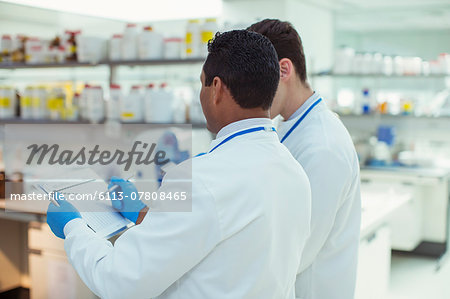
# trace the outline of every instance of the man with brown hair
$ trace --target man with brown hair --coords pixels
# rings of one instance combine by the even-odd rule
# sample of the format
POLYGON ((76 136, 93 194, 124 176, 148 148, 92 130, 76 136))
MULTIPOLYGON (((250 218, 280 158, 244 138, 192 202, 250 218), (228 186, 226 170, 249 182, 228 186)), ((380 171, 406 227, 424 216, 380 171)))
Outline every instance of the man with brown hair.
POLYGON ((284 119, 278 130, 280 140, 304 168, 310 180, 312 195, 311 235, 303 251, 296 282, 296 298, 335 299, 341 298, 346 299, 354 298, 361 211, 359 166, 358 158, 351 139, 346 129, 337 117, 327 107, 323 98, 311 88, 307 80, 306 63, 301 39, 298 33, 290 23, 271 19, 266 19, 251 26, 246 29, 260 33, 269 38, 277 51, 280 67, 280 82, 270 112, 272 118, 281 115, 284 119))

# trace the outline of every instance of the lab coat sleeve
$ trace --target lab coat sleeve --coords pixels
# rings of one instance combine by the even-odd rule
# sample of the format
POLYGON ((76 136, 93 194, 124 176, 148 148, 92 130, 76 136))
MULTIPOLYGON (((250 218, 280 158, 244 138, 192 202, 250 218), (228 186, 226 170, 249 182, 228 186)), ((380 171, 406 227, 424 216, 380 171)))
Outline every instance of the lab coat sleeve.
MULTIPOLYGON (((131 228, 116 240, 114 246, 108 241, 98 237, 81 222, 75 223, 66 236, 65 249, 70 261, 88 287, 101 298, 148 298, 158 296, 187 272, 199 263, 221 240, 221 233, 218 222, 215 204, 211 195, 197 178, 192 184, 192 212, 149 212, 141 224, 131 228)), ((160 191, 168 192, 180 191, 183 187, 183 183, 176 179, 172 181, 167 173, 160 191)))

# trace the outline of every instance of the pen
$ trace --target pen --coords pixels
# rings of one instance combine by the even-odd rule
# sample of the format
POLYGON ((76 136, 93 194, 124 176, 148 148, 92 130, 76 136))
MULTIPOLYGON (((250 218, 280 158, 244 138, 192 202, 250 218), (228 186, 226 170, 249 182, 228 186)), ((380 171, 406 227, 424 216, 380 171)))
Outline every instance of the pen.
POLYGON ((47 192, 42 186, 38 184, 38 187, 47 194, 48 194, 49 198, 49 199, 52 203, 58 207, 60 207, 59 203, 55 200, 51 194, 52 193, 47 192))
MULTIPOLYGON (((111 192, 115 190, 115 189, 119 187, 119 185, 115 185, 113 186, 107 190, 107 192, 111 192)), ((125 180, 128 181, 134 177, 134 174, 132 175, 125 180)))

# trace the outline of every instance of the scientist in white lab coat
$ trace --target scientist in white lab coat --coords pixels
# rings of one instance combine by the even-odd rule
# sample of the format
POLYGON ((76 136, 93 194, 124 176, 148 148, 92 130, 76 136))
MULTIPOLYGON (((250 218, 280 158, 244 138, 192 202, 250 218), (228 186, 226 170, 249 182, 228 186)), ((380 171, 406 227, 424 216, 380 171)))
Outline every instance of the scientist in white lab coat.
MULTIPOLYGON (((190 162, 192 165, 192 200, 192 212, 160 212, 151 210, 145 215, 146 207, 140 201, 122 200, 128 211, 122 215, 140 224, 131 228, 117 239, 114 246, 91 231, 75 209, 67 200, 61 201, 61 207, 51 204, 47 216, 50 227, 56 235, 65 238, 65 250, 70 261, 88 287, 101 298, 148 298, 152 297, 197 299, 204 298, 295 298, 295 280, 303 248, 310 231, 310 189, 307 177, 300 165, 280 142, 269 117, 269 110, 279 82, 279 66, 276 52, 269 40, 262 35, 244 30, 220 33, 210 42, 201 77, 202 86, 200 98, 209 131, 217 133, 207 153, 184 162, 168 171, 162 182, 161 191, 167 192, 183 190, 184 178, 191 176, 190 162)), ((136 191, 131 183, 121 180, 114 180, 125 194, 136 191)))
POLYGON ((281 75, 278 89, 270 112, 272 118, 281 115, 284 119, 277 130, 280 140, 305 169, 311 184, 312 200, 312 212, 311 235, 304 249, 296 283, 296 298, 309 299, 349 299, 354 298, 359 240, 361 209, 359 164, 356 152, 350 136, 340 120, 328 109, 324 98, 317 92, 313 91, 307 81, 306 64, 301 38, 290 23, 277 20, 267 19, 252 25, 247 29, 263 34, 271 40, 278 54, 281 75))

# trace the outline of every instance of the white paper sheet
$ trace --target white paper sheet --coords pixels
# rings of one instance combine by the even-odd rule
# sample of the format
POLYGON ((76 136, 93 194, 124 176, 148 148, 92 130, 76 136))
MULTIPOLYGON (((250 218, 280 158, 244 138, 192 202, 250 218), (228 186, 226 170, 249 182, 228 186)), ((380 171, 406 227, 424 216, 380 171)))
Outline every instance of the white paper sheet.
POLYGON ((113 236, 126 228, 133 223, 124 217, 112 207, 111 201, 107 200, 100 200, 100 194, 106 195, 107 185, 92 169, 81 169, 66 173, 53 180, 47 180, 40 184, 47 192, 52 192, 57 191, 62 194, 68 199, 70 195, 75 196, 84 196, 85 200, 71 200, 70 202, 79 210, 82 217, 87 223, 90 228, 100 236, 107 238, 113 236))

